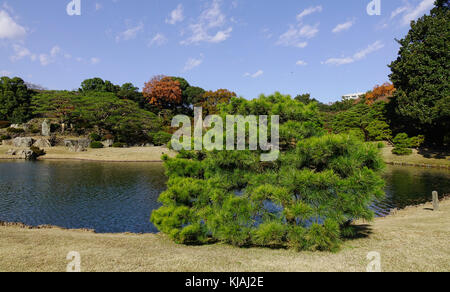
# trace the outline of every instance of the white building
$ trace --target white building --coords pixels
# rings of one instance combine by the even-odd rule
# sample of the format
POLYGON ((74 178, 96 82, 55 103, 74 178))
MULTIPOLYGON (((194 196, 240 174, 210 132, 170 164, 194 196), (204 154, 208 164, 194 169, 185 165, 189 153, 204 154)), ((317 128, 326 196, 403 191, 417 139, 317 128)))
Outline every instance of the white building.
POLYGON ((343 100, 355 100, 363 96, 364 95, 366 94, 364 93, 352 93, 354 94, 349 94, 342 96, 343 100))

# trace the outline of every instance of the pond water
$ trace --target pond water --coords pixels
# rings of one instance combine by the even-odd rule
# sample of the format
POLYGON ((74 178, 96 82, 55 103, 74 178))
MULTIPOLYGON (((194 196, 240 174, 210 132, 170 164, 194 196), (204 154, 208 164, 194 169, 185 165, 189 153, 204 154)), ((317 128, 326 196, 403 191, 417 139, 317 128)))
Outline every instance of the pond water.
MULTIPOLYGON (((88 162, 46 161, 32 163, 19 161, 0 161, 0 221, 19 222, 34 226, 39 225, 53 225, 68 228, 82 228, 93 229, 99 233, 116 233, 123 232, 144 233, 157 232, 156 228, 149 222, 151 211, 159 207, 158 196, 165 188, 166 179, 162 163, 110 163, 88 162)), ((393 208, 399 208, 431 200, 431 191, 436 190, 439 194, 450 193, 450 171, 445 170, 414 168, 410 167, 388 166, 385 176, 387 199, 373 204, 378 216, 386 215, 393 208)))

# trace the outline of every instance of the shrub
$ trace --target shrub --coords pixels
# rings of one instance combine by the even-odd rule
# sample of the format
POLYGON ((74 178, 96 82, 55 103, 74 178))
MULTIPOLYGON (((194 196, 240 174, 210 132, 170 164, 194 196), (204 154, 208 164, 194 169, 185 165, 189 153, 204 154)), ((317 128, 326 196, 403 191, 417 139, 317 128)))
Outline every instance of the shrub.
POLYGON ((400 155, 400 156, 407 155, 411 155, 412 153, 412 149, 407 148, 395 147, 392 151, 393 154, 400 155))
POLYGON ((89 136, 89 138, 93 141, 100 141, 102 140, 100 135, 96 133, 91 133, 89 136))
POLYGON ((1 135, 0 137, 0 141, 4 140, 8 140, 12 138, 11 137, 10 135, 1 135))
POLYGON ((278 161, 270 163, 260 161, 260 153, 256 151, 181 151, 176 158, 163 157, 168 178, 168 189, 160 195, 159 201, 163 207, 152 212, 151 220, 157 228, 176 242, 188 244, 202 244, 218 241, 238 246, 290 247, 302 250, 335 251, 347 233, 348 222, 359 219, 370 220, 374 218, 374 212, 370 207, 374 199, 381 199, 384 195, 384 182, 381 175, 384 164, 376 144, 368 144, 351 135, 325 135, 318 131, 309 131, 308 123, 321 124, 316 121, 318 115, 315 103, 307 106, 288 97, 276 94, 269 97, 263 96, 256 100, 233 99, 224 113, 247 115, 268 113, 279 114, 287 147, 285 152, 281 152, 278 161), (293 145, 288 141, 307 136, 293 145))
POLYGON ((8 128, 11 124, 10 122, 6 121, 0 121, 0 129, 8 128))
POLYGON ((154 145, 156 146, 167 145, 171 139, 172 137, 172 135, 166 132, 161 131, 152 135, 152 138, 151 136, 154 145))
POLYGON ((96 149, 100 149, 104 147, 104 144, 103 146, 102 142, 97 141, 93 141, 92 143, 91 141, 90 148, 96 149))
POLYGON ((112 147, 115 148, 124 148, 128 146, 124 143, 120 142, 116 142, 114 143, 113 143, 112 147))

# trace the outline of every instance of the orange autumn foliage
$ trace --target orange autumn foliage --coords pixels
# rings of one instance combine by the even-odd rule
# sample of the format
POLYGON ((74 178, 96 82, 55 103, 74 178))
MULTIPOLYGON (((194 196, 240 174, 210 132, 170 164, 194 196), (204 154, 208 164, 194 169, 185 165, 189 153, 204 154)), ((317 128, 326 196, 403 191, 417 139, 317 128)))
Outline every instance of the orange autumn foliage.
POLYGON ((148 99, 149 103, 158 107, 163 108, 172 107, 178 105, 182 102, 182 91, 180 87, 180 83, 178 81, 174 81, 172 78, 160 75, 159 75, 152 78, 149 82, 145 83, 145 86, 143 90, 143 95, 148 99))
POLYGON ((375 86, 373 90, 369 92, 365 95, 365 100, 366 104, 371 105, 376 101, 381 98, 387 98, 392 96, 395 90, 395 88, 393 84, 387 82, 380 86, 379 85, 375 86))

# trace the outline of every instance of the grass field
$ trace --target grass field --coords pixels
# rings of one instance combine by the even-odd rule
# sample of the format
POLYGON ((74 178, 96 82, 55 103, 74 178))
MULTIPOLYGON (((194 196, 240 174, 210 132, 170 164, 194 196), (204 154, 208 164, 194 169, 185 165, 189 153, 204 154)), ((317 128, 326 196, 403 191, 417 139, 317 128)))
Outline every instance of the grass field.
POLYGON ((360 238, 345 242, 342 250, 336 253, 320 252, 296 252, 292 250, 276 250, 260 248, 242 249, 220 244, 205 246, 189 246, 177 245, 161 234, 136 235, 132 234, 97 234, 87 231, 65 230, 57 228, 30 229, 18 226, 0 226, 0 271, 65 271, 67 263, 66 257, 69 251, 78 251, 81 255, 81 271, 184 271, 193 272, 200 271, 209 272, 228 271, 232 272, 247 271, 365 271, 369 261, 365 258, 370 251, 380 252, 381 258, 381 267, 383 271, 450 271, 450 200, 442 201, 440 211, 436 212, 430 210, 432 204, 408 208, 386 218, 380 218, 371 223, 358 223, 363 231, 360 238))

